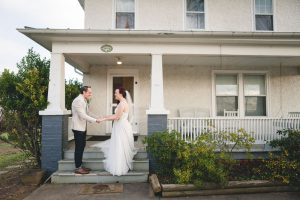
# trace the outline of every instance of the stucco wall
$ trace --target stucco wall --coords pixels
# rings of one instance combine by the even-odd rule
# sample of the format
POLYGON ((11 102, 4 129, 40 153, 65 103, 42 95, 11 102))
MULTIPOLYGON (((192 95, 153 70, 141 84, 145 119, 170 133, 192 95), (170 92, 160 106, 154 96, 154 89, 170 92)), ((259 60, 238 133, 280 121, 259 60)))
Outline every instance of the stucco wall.
POLYGON ((84 28, 87 29, 101 29, 105 30, 113 28, 112 27, 113 19, 114 19, 112 7, 112 0, 85 0, 85 21, 84 28))
POLYGON ((138 29, 145 30, 149 29, 150 30, 183 30, 183 0, 139 0, 137 10, 137 24, 136 28, 138 29))
MULTIPOLYGON (((255 31, 254 27, 254 5, 253 0, 207 0, 205 4, 206 31, 255 31)), ((184 30, 185 6, 184 0, 136 0, 136 20, 135 29, 140 30, 184 30)), ((85 0, 85 29, 101 29, 105 30, 114 29, 115 19, 115 7, 114 9, 115 1, 113 0, 85 0)), ((300 31, 300 0, 274 0, 274 25, 275 31, 284 32, 295 32, 300 31)))
MULTIPOLYGON (((277 117, 286 116, 288 111, 300 111, 300 105, 298 102, 300 98, 300 70, 296 67, 278 66, 268 67, 243 67, 243 68, 232 66, 215 67, 211 66, 164 66, 163 72, 164 74, 164 88, 165 106, 170 112, 169 117, 178 117, 178 111, 181 109, 199 109, 211 116, 210 114, 212 107, 212 70, 251 70, 255 71, 260 70, 269 72, 268 96, 269 100, 269 117, 277 117)), ((113 66, 108 67, 96 66, 91 68, 91 73, 84 76, 84 84, 91 85, 93 90, 93 99, 90 107, 96 115, 106 115, 107 107, 107 69, 118 69, 113 66)), ((150 66, 121 66, 123 67, 138 70, 139 85, 138 90, 138 100, 136 108, 137 121, 139 125, 139 134, 147 135, 147 118, 146 111, 149 107, 150 102, 150 66)), ((106 131, 105 123, 99 124, 89 124, 89 134, 96 135, 103 135, 106 131)))

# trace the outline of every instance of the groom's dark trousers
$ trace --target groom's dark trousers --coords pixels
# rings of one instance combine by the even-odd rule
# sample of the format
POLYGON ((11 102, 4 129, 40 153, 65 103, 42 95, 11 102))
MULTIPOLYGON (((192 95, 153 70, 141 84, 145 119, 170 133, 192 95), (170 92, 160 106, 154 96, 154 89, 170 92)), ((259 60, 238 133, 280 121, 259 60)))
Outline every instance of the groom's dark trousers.
POLYGON ((74 155, 75 159, 75 167, 78 168, 82 165, 82 161, 84 149, 86 145, 86 131, 84 131, 72 130, 74 134, 75 144, 75 151, 74 155))

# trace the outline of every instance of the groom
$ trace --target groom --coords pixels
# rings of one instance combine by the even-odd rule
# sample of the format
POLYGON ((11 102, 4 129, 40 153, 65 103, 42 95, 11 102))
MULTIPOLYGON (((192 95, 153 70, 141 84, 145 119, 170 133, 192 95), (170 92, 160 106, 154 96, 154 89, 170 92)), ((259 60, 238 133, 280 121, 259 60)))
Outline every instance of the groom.
POLYGON ((87 174, 92 170, 88 168, 87 168, 82 165, 82 159, 84 150, 86 143, 86 138, 87 122, 95 122, 99 123, 100 121, 101 120, 97 119, 94 118, 89 115, 88 105, 87 101, 91 99, 92 95, 92 90, 90 86, 84 86, 80 89, 80 93, 79 96, 74 99, 72 103, 72 130, 74 134, 75 142, 75 156, 74 154, 75 162, 75 173, 80 174, 87 174))

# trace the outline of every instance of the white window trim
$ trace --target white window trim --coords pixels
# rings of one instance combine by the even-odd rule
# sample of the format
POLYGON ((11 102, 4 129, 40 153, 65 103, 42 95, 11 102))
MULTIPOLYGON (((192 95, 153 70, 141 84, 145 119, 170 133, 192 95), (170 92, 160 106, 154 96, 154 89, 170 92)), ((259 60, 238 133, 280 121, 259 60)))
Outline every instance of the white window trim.
POLYGON ((272 0, 272 9, 273 13, 272 11, 273 21, 273 30, 256 30, 256 15, 255 4, 255 0, 252 1, 252 7, 251 5, 253 15, 252 16, 252 27, 253 25, 252 30, 255 32, 276 32, 277 28, 276 23, 275 16, 277 16, 276 7, 276 0, 272 0))
POLYGON ((205 31, 207 28, 207 11, 206 6, 207 8, 207 1, 209 0, 204 0, 204 13, 203 11, 204 15, 204 29, 188 29, 186 26, 186 20, 187 22, 186 17, 187 13, 186 6, 187 5, 186 2, 188 0, 183 0, 183 15, 184 13, 183 18, 183 30, 198 31, 205 31))
POLYGON ((134 29, 130 29, 116 28, 116 13, 117 7, 116 3, 117 5, 116 1, 118 0, 113 0, 112 14, 113 16, 112 25, 112 29, 117 30, 136 30, 137 28, 137 5, 138 7, 137 1, 139 0, 134 0, 134 7, 135 5, 134 10, 134 29))
POLYGON ((269 73, 268 71, 264 71, 254 70, 256 71, 248 70, 213 70, 212 73, 212 90, 211 103, 212 101, 211 116, 214 117, 223 118, 223 116, 217 116, 216 111, 216 97, 215 84, 215 80, 216 74, 237 74, 238 82, 238 105, 239 117, 244 118, 265 118, 269 117, 271 112, 270 109, 270 95, 271 95, 269 87, 270 78, 269 73), (266 79, 265 81, 266 93, 266 116, 245 116, 245 108, 244 101, 245 97, 244 95, 243 80, 243 76, 244 74, 249 75, 265 75, 266 79))

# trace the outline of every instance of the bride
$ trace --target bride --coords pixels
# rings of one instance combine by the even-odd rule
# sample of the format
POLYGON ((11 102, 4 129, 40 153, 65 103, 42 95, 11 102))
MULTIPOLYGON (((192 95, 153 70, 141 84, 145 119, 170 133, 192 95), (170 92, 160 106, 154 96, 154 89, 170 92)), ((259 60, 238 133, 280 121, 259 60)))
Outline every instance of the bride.
POLYGON ((113 124, 111 138, 100 145, 97 144, 93 147, 99 147, 103 150, 105 158, 104 163, 105 170, 109 172, 113 175, 121 176, 127 173, 128 171, 133 169, 132 163, 134 155, 137 153, 134 144, 134 140, 132 128, 130 121, 132 111, 130 107, 131 105, 131 98, 129 92, 122 88, 118 88, 120 89, 116 89, 114 94, 115 98, 118 102, 118 104, 115 110, 115 114, 101 118, 101 122, 104 121, 112 120, 113 124))

